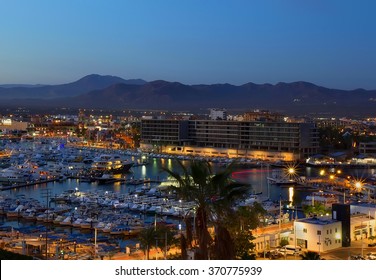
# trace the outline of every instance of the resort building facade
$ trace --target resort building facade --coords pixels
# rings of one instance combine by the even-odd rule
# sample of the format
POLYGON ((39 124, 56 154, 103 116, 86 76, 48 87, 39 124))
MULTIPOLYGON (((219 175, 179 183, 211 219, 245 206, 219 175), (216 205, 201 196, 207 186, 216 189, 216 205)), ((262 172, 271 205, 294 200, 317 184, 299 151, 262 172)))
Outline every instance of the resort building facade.
POLYGON ((318 131, 314 123, 261 122, 255 121, 200 120, 147 119, 146 119, 141 120, 141 149, 149 151, 177 154, 200 156, 227 157, 241 157, 253 159, 293 161, 302 160, 311 155, 318 153, 319 147, 319 140, 318 131))

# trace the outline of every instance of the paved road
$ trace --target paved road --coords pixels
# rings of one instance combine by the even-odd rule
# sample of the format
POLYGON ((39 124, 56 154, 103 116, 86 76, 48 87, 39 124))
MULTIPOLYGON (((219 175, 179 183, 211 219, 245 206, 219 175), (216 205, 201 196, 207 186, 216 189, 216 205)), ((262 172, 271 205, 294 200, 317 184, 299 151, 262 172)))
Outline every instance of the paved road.
POLYGON ((329 260, 346 260, 352 255, 362 255, 362 251, 363 252, 363 256, 370 252, 375 253, 376 255, 376 247, 368 247, 368 240, 364 240, 363 243, 363 247, 362 245, 362 241, 360 240, 358 241, 352 241, 351 246, 349 247, 344 247, 326 252, 321 254, 322 257, 329 260))

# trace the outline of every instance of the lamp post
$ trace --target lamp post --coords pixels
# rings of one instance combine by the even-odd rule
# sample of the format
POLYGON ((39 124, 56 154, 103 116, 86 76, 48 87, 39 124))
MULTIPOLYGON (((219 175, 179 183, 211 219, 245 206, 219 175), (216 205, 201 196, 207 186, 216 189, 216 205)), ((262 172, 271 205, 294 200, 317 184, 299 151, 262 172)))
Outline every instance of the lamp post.
POLYGON ((64 255, 63 246, 63 239, 60 239, 59 254, 60 252, 61 258, 62 260, 63 258, 63 253, 64 255))

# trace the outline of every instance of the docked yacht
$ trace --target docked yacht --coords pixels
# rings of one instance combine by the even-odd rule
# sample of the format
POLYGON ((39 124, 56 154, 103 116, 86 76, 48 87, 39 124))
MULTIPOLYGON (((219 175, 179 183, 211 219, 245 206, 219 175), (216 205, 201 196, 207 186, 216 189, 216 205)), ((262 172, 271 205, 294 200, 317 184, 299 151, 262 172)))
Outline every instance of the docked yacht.
POLYGON ((289 174, 285 173, 284 170, 283 170, 275 169, 277 170, 272 170, 272 172, 270 176, 267 176, 267 179, 270 184, 281 185, 294 185, 298 183, 295 178, 290 177, 289 174))
POLYGON ((6 183, 25 183, 29 178, 30 177, 25 174, 21 173, 18 169, 13 167, 9 167, 2 170, 0 170, 0 184, 1 182, 6 183))
POLYGON ((127 160, 122 159, 120 156, 116 155, 107 154, 103 154, 99 156, 94 158, 92 163, 91 168, 94 173, 103 173, 122 174, 127 173, 134 164, 134 162, 131 162, 127 160))
POLYGON ((302 204, 305 205, 314 205, 315 203, 319 203, 324 205, 326 207, 330 207, 333 205, 332 204, 340 202, 338 196, 332 193, 331 193, 320 191, 317 192, 314 192, 309 195, 308 194, 303 202, 302 200, 302 204))

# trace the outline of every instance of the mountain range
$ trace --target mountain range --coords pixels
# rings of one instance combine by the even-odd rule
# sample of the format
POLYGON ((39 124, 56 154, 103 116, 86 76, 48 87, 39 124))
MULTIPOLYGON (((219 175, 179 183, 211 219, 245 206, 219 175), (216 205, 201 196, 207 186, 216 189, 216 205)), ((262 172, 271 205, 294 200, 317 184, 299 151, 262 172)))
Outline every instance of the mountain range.
POLYGON ((59 85, 0 85, 0 105, 11 107, 15 106, 34 107, 60 107, 96 109, 112 109, 116 110, 133 109, 187 110, 192 111, 216 107, 232 110, 244 110, 263 109, 282 112, 287 115, 305 115, 309 114, 339 116, 376 116, 376 90, 366 90, 362 89, 348 90, 330 89, 303 81, 290 83, 264 84, 247 83, 239 86, 229 84, 195 85, 187 85, 177 82, 171 82, 160 80, 148 82, 141 79, 133 79, 127 80, 113 76, 104 76, 92 74, 71 83, 59 85))

